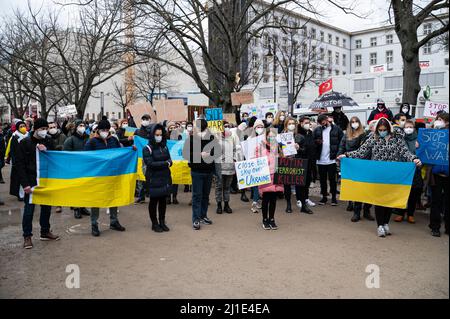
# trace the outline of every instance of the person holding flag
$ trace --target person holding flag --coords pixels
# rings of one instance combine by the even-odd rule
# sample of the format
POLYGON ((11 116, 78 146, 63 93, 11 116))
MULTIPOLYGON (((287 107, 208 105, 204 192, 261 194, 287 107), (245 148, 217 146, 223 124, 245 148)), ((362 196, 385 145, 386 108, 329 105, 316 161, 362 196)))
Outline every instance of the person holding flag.
MULTIPOLYGON (((345 157, 354 158, 366 159, 378 161, 403 162, 414 162, 418 166, 423 165, 416 155, 413 155, 408 149, 401 135, 395 133, 391 122, 385 118, 380 118, 375 127, 375 132, 363 144, 359 149, 350 152, 346 152, 338 157, 339 160, 345 157)), ((376 219, 378 227, 377 232, 379 237, 386 237, 386 235, 391 235, 389 224, 392 211, 393 208, 376 205, 375 208, 376 219)))

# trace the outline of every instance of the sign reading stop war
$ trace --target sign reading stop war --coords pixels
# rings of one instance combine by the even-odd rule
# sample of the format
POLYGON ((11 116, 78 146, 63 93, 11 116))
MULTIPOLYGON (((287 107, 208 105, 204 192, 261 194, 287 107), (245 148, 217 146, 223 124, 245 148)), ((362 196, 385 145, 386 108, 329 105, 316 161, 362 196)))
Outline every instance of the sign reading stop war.
POLYGON ((225 131, 224 130, 223 125, 223 112, 222 108, 209 108, 205 109, 205 116, 206 120, 208 123, 208 127, 212 133, 221 132, 225 131))
POLYGON ((443 111, 447 113, 449 112, 449 105, 445 103, 435 103, 430 101, 426 101, 424 109, 424 117, 435 117, 437 116, 437 112, 442 111, 443 111))
POLYGON ((291 158, 278 158, 278 165, 275 171, 274 178, 274 184, 297 185, 305 186, 305 184, 307 169, 307 160, 303 159, 291 158))
POLYGON ((238 162, 235 163, 235 167, 236 171, 239 189, 242 189, 256 186, 265 185, 271 183, 270 170, 267 157, 263 157, 250 160, 238 162))
POLYGON ((426 129, 420 128, 418 137, 419 149, 417 149, 417 155, 423 163, 427 164, 442 165, 449 165, 449 129, 426 129))

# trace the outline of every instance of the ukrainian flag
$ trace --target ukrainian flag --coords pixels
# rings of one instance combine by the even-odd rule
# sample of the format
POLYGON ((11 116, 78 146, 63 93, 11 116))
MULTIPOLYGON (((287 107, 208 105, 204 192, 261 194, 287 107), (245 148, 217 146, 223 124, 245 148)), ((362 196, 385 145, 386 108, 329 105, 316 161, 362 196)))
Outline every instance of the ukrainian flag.
POLYGON ((341 190, 340 199, 343 200, 361 202, 380 206, 396 208, 406 208, 408 199, 410 192, 415 170, 415 164, 411 162, 392 162, 365 160, 359 159, 343 158, 341 161, 341 190))
POLYGON ((37 177, 38 185, 34 187, 31 196, 31 203, 53 206, 94 207, 110 207, 125 206, 133 203, 134 197, 138 154, 130 147, 93 151, 80 151, 76 152, 52 151, 37 152, 37 177))
POLYGON ((132 127, 126 127, 124 131, 124 136, 129 137, 129 136, 133 136, 134 135, 136 130, 138 130, 138 128, 132 127))
MULTIPOLYGON (((192 180, 189 167, 187 161, 182 158, 182 152, 184 144, 183 140, 179 141, 167 140, 167 146, 169 150, 173 164, 170 169, 171 171, 172 183, 180 185, 188 185, 192 184, 192 180)), ((148 144, 148 140, 138 136, 134 136, 134 144, 138 151, 138 175, 137 179, 140 180, 145 181, 145 177, 142 170, 143 162, 143 151, 144 147, 148 144)))

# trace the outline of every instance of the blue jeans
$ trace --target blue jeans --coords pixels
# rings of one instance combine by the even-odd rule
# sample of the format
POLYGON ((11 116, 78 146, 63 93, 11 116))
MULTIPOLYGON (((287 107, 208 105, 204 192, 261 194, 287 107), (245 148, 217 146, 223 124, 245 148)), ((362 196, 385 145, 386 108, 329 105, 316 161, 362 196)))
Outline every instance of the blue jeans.
POLYGON ((207 217, 207 214, 209 198, 212 182, 212 173, 203 173, 191 171, 192 181, 192 223, 203 218, 207 217))
POLYGON ((260 198, 259 194, 259 190, 258 186, 256 186, 251 188, 251 198, 253 201, 254 202, 258 202, 260 198))
MULTIPOLYGON (((98 224, 97 220, 98 220, 99 217, 99 213, 100 209, 98 208, 91 208, 91 225, 93 226, 97 226, 98 224)), ((117 207, 111 207, 109 208, 110 214, 110 224, 112 224, 116 222, 118 222, 117 213, 117 207)))
MULTIPOLYGON (((34 204, 29 203, 30 198, 29 194, 25 194, 24 201, 25 204, 24 209, 22 221, 23 235, 25 237, 32 237, 32 225, 35 206, 34 204)), ((49 221, 51 213, 51 206, 41 205, 40 220, 41 234, 47 234, 50 230, 50 223, 49 221)))

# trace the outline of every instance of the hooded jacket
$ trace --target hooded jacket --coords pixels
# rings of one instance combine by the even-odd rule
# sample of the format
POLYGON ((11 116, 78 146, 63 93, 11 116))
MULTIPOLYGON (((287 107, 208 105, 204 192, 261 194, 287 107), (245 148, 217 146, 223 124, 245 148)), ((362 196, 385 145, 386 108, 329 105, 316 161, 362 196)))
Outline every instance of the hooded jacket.
POLYGON ((213 173, 215 170, 215 160, 221 156, 222 152, 219 143, 209 131, 207 128, 206 130, 200 133, 195 131, 185 142, 183 149, 183 158, 187 160, 189 166, 193 172, 207 173, 213 173), (201 152, 205 152, 209 153, 209 157, 205 158, 201 157, 201 152))
POLYGON ((97 136, 92 138, 85 144, 84 149, 85 151, 98 150, 108 149, 115 148, 120 148, 121 146, 118 140, 114 137, 110 135, 106 140, 102 139, 101 137, 97 137, 97 136))
POLYGON ((85 145, 89 138, 88 135, 84 134, 81 136, 76 130, 73 134, 64 141, 63 148, 64 151, 83 151, 85 145))
POLYGON ((170 166, 172 166, 172 162, 169 150, 167 146, 167 140, 164 127, 158 123, 150 126, 149 144, 143 149, 143 161, 146 166, 146 170, 145 174, 147 185, 149 189, 150 197, 164 197, 169 195, 171 190, 170 186, 172 185, 170 166), (154 136, 157 129, 161 129, 163 133, 162 141, 160 143, 156 143, 154 136))
POLYGON ((374 109, 371 113, 368 119, 367 123, 369 123, 373 120, 377 120, 383 117, 388 119, 391 123, 394 117, 392 111, 386 107, 381 111, 377 109, 379 108, 374 109))
POLYGON ((65 141, 67 138, 65 134, 59 130, 58 131, 55 135, 48 134, 53 140, 55 147, 56 150, 63 150, 63 145, 65 141))
MULTIPOLYGON (((330 160, 335 160, 337 156, 339 150, 339 146, 341 141, 343 137, 343 133, 341 129, 337 125, 331 124, 330 139, 330 160)), ((316 159, 319 160, 321 155, 322 150, 323 136, 323 126, 319 126, 314 130, 313 135, 316 145, 316 159)))

